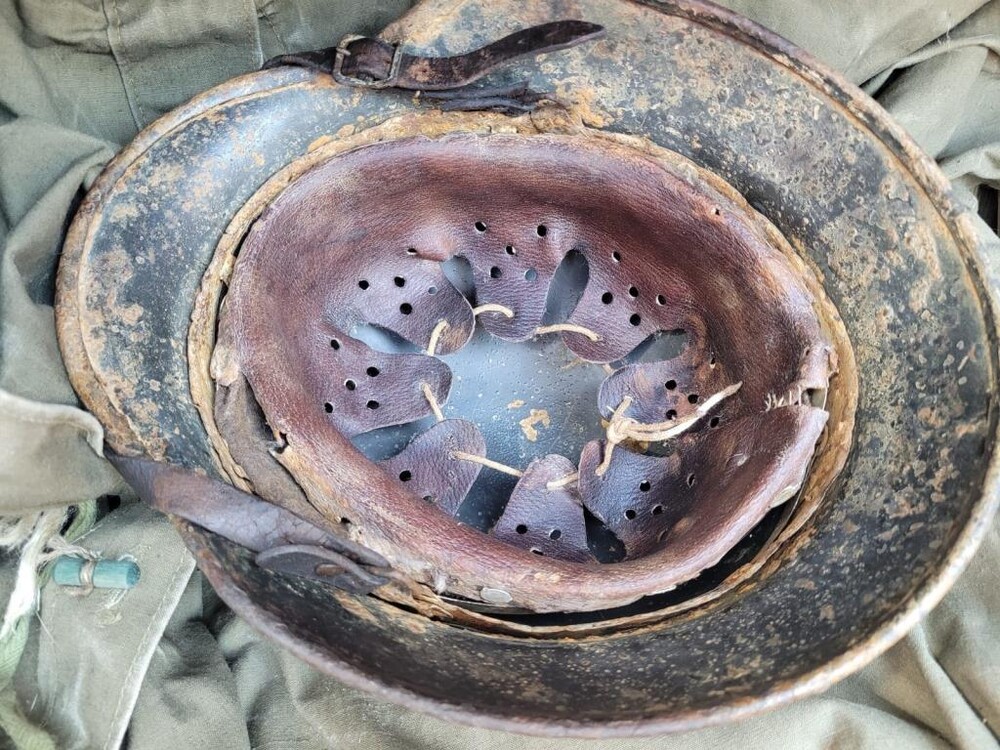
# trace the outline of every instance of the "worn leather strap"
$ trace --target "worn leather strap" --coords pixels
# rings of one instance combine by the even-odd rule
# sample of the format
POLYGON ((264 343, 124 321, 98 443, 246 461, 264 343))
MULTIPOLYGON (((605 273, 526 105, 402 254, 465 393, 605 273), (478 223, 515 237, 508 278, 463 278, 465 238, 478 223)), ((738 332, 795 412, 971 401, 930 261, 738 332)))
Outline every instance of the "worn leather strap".
MULTIPOLYGON (((264 69, 283 65, 299 65, 331 74, 342 85, 367 88, 392 88, 426 92, 453 91, 467 86, 501 65, 521 56, 555 51, 599 38, 604 34, 603 26, 579 20, 564 20, 546 23, 520 30, 492 43, 466 53, 445 57, 429 57, 405 53, 400 46, 376 38, 348 36, 337 46, 314 51, 279 56, 266 62, 264 69)), ((491 98, 498 95, 517 104, 525 104, 524 96, 536 96, 522 88, 520 90, 490 91, 491 98)), ((483 98, 482 93, 476 89, 475 98, 483 98)))
POLYGON ((180 517, 257 553, 257 564, 280 572, 321 581, 355 593, 367 593, 388 581, 389 563, 377 553, 339 534, 232 486, 176 466, 148 460, 121 456, 106 449, 105 454, 144 502, 161 512, 180 517))
POLYGON ((345 555, 323 546, 312 545, 290 544, 270 548, 259 553, 255 559, 256 565, 273 571, 334 585, 338 588, 360 595, 367 594, 388 582, 388 578, 373 572, 370 567, 359 564, 345 555))

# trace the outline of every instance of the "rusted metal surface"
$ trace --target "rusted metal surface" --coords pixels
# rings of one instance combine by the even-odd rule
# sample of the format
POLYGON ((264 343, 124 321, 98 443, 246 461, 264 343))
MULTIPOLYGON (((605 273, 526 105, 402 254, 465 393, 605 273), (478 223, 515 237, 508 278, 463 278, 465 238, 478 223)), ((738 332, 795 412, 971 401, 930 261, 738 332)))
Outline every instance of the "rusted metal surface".
MULTIPOLYGON (((416 114, 395 118, 351 136, 317 141, 307 154, 275 175, 242 207, 225 232, 210 266, 197 302, 189 343, 192 390, 219 454, 225 456, 233 440, 232 424, 257 419, 251 414, 224 417, 229 427, 224 441, 218 432, 211 405, 212 380, 202 362, 208 356, 216 326, 214 313, 222 290, 229 284, 244 233, 256 217, 289 184, 309 170, 335 156, 379 141, 403 139, 417 134, 430 138, 460 132, 536 134, 549 131, 597 134, 581 125, 575 111, 553 113, 545 110, 530 119, 434 113, 416 114)), ((817 281, 771 225, 749 211, 733 189, 709 173, 698 173, 682 162, 675 167, 689 170, 687 180, 705 180, 733 210, 747 212, 748 219, 767 237, 770 244, 784 253, 786 261, 799 270, 799 280, 810 289, 816 306, 836 345, 836 357, 843 363, 837 380, 841 385, 826 405, 835 418, 822 446, 801 505, 811 509, 845 459, 856 390, 853 360, 843 332, 817 281)), ((717 598, 757 570, 767 557, 766 551, 745 565, 768 537, 767 529, 758 529, 710 575, 681 588, 674 594, 667 594, 644 601, 639 611, 608 611, 600 617, 579 618, 556 625, 525 625, 472 617, 473 622, 490 630, 511 631, 529 630, 544 638, 560 634, 564 626, 575 632, 605 632, 657 620, 717 598)), ((809 378, 821 378, 813 386, 825 384, 826 359, 832 354, 817 346, 804 364, 803 376, 797 380, 793 371, 772 373, 783 384, 785 376, 807 387, 809 378)), ((212 378, 225 387, 235 376, 228 347, 220 343, 214 350, 212 378)), ((652 158, 670 157, 646 140, 613 136, 609 140, 634 149, 645 149, 652 158)), ((336 515, 352 519, 351 530, 366 529, 366 544, 375 541, 371 522, 359 525, 349 500, 336 515)), ((458 621, 467 622, 471 615, 431 596, 430 608, 437 612, 447 611, 458 621)), ((294 470, 313 471, 282 445, 280 458, 294 470)), ((752 402, 762 401, 770 375, 765 375, 752 402)), ((617 594, 610 584, 593 597, 607 600, 617 594)), ((386 504, 398 508, 399 494, 382 496, 386 504)), ((320 505, 326 505, 330 490, 315 490, 320 505)), ((629 571, 616 569, 608 572, 636 579, 629 571)), ((773 513, 766 522, 770 529, 780 520, 773 513)), ((253 478, 258 484, 266 479, 261 472, 253 478)), ((427 602, 410 602, 408 606, 423 607, 427 602)), ((267 475, 267 485, 274 473, 276 462, 267 475)), ((659 576, 672 576, 668 567, 659 576)), ((476 597, 476 588, 463 593, 476 597)), ((590 404, 595 394, 584 393, 590 404)), ((395 516, 385 520, 399 525, 395 516)), ((321 480, 311 479, 306 486, 321 480)))
MULTIPOLYGON (((795 494, 827 417, 819 408, 801 421, 782 421, 777 410, 746 422, 769 406, 768 395, 826 388, 836 356, 821 331, 819 308, 780 250, 766 244, 762 222, 741 202, 713 189, 692 165, 647 143, 641 146, 581 129, 572 135, 467 135, 459 131, 433 138, 396 139, 331 158, 291 183, 267 208, 244 240, 223 304, 216 348, 245 373, 271 429, 283 438, 277 459, 304 488, 312 503, 335 522, 347 517, 352 533, 417 580, 476 601, 483 587, 508 591, 513 604, 543 612, 576 612, 621 606, 691 579, 720 560, 773 507, 795 494), (358 324, 376 325, 426 349, 441 320, 448 324, 434 351, 448 353, 466 345, 475 322, 471 307, 443 273, 441 262, 459 251, 472 266, 477 303, 501 304, 511 317, 489 312, 478 320, 490 333, 515 343, 531 338, 542 321, 556 269, 574 247, 588 260, 589 278, 567 322, 597 332, 596 341, 573 330, 561 334, 568 348, 589 362, 616 362, 658 330, 688 330, 688 350, 741 384, 700 438, 677 448, 699 456, 678 466, 653 455, 618 472, 629 452, 605 448, 613 469, 596 483, 579 481, 582 502, 624 542, 626 560, 611 567, 569 565, 535 547, 498 543, 436 511, 404 481, 377 471, 347 442, 352 436, 432 414, 428 398, 444 403, 452 376, 444 361, 424 353, 375 351, 349 334, 358 324), (657 502, 673 504, 670 513, 653 513, 657 502)), ((430 451, 408 465, 414 475, 446 471, 456 458, 430 451)), ((594 475, 600 446, 592 442, 585 453, 586 473, 594 475)), ((683 391, 688 412, 700 393, 683 391)), ((413 117, 412 126, 421 134, 424 120, 413 117)), ((467 127, 478 118, 455 118, 467 127)), ((700 391, 707 404, 714 391, 700 391)))
MULTIPOLYGON (((487 616, 465 615, 474 627, 460 627, 386 603, 263 572, 242 549, 188 525, 183 530, 209 580, 239 613, 302 657, 351 684, 438 715, 486 726, 549 734, 604 735, 684 729, 743 716, 822 689, 885 650, 936 603, 964 566, 993 516, 998 496, 994 456, 997 335, 989 282, 1000 281, 998 270, 978 255, 972 233, 938 171, 873 102, 793 47, 732 14, 698 3, 640 4, 591 1, 481 4, 426 2, 386 33, 436 55, 466 49, 532 23, 573 15, 607 26, 607 40, 524 67, 533 89, 555 84, 557 95, 586 124, 619 133, 640 134, 722 176, 781 231, 820 280, 844 321, 861 376, 852 452, 833 490, 822 497, 816 491, 837 467, 814 465, 801 503, 763 560, 733 574, 727 593, 696 608, 647 616, 609 637, 583 637, 595 628, 530 628, 510 624, 509 635, 485 634, 487 616)), ((346 135, 420 105, 390 92, 371 100, 300 71, 275 71, 229 84, 156 125, 108 168, 72 229, 59 279, 60 340, 79 394, 106 426, 114 445, 216 472, 211 441, 188 393, 186 340, 192 299, 230 219, 263 181, 325 135, 346 135), (127 188, 141 170, 146 192, 138 203, 127 188), (153 318, 152 309, 172 311, 167 319, 153 318)), ((834 387, 830 394, 831 423, 852 426, 834 387)), ((827 440, 846 443, 849 436, 832 431, 827 440)), ((425 611, 448 612, 434 602, 425 611)))
POLYGON ((374 89, 396 88, 424 92, 449 92, 443 97, 453 102, 463 99, 479 100, 479 104, 470 108, 527 111, 539 100, 535 93, 519 86, 487 90, 482 88, 461 91, 496 68, 518 57, 560 50, 602 37, 604 31, 600 26, 579 20, 558 20, 519 30, 477 49, 445 57, 428 57, 410 54, 404 49, 380 39, 352 35, 342 40, 338 46, 315 51, 280 56, 265 63, 265 69, 281 65, 298 65, 332 75, 335 81, 347 86, 374 89))

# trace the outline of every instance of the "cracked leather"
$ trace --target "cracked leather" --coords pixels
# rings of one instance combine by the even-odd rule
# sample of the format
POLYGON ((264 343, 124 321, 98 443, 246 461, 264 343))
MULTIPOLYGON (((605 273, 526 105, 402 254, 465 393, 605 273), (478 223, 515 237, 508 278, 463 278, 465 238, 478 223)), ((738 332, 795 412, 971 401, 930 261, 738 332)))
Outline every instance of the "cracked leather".
POLYGON ((367 37, 349 37, 336 47, 275 57, 264 64, 264 69, 282 65, 300 65, 335 75, 338 81, 345 84, 362 86, 376 84, 381 88, 389 87, 418 91, 439 91, 463 88, 486 75, 496 68, 522 56, 557 51, 602 37, 605 31, 600 25, 578 20, 561 20, 538 25, 517 31, 487 45, 462 54, 445 57, 431 57, 404 52, 385 40, 367 37))
POLYGON ((177 516, 207 529, 256 552, 293 545, 325 548, 350 558, 357 564, 388 569, 388 562, 378 554, 329 529, 329 523, 321 518, 315 523, 217 480, 165 463, 121 456, 108 452, 108 457, 144 502, 162 512, 177 516))
MULTIPOLYGON (((596 440, 585 446, 580 459, 580 491, 584 505, 622 541, 630 558, 647 555, 666 546, 713 549, 707 542, 735 519, 763 515, 779 497, 787 501, 801 485, 811 456, 827 419, 827 412, 814 407, 791 406, 760 413, 706 431, 685 441, 682 449, 666 457, 651 456, 619 449, 613 453, 609 469, 603 476, 596 476, 594 469, 602 461, 604 446, 596 440)), ((706 566, 716 563, 726 550, 718 550, 706 566)))
POLYGON ((557 135, 461 134, 380 141, 319 162, 273 199, 244 240, 219 319, 220 388, 244 377, 272 432, 289 443, 278 459, 325 517, 351 519, 352 533, 394 561, 416 561, 410 574, 431 585, 444 570, 455 593, 474 599, 481 585, 509 590, 516 604, 547 610, 561 593, 535 587, 518 570, 556 571, 578 593, 560 606, 581 607, 602 586, 659 591, 713 564, 761 519, 777 496, 787 500, 799 485, 827 417, 820 408, 788 407, 762 412, 777 397, 806 388, 825 388, 834 366, 809 293, 761 226, 747 219, 747 209, 691 181, 646 153, 615 142, 557 135), (449 460, 454 448, 480 456, 486 452, 477 429, 456 419, 438 424, 377 470, 348 440, 361 433, 431 415, 425 385, 439 404, 446 402, 452 374, 434 354, 452 353, 467 344, 478 320, 489 333, 513 343, 530 338, 545 318, 557 270, 573 250, 586 261, 587 279, 564 323, 584 326, 598 336, 562 331, 564 345, 586 362, 617 363, 658 332, 684 331, 688 347, 672 360, 621 365, 603 384, 594 410, 607 419, 627 394, 634 400, 625 416, 647 423, 684 418, 704 399, 738 381, 744 385, 674 443, 676 456, 642 456, 637 445, 620 444, 603 479, 593 472, 606 449, 602 441, 589 444, 580 459, 579 487, 548 489, 547 483, 571 473, 575 457, 551 457, 529 466, 490 536, 453 521, 453 516, 481 469, 476 463, 449 460), (579 563, 590 560, 581 502, 624 543, 628 559, 591 577, 579 563), (469 300, 453 285, 442 264, 457 256, 469 263, 474 289, 469 300), (373 349, 360 333, 367 325, 404 341, 391 353, 373 349), (494 311, 473 312, 484 303, 506 307, 512 315, 494 311), (640 564, 628 585, 621 577, 630 563, 640 564), (728 464, 735 450, 750 457, 739 466, 728 464), (598 580, 621 567, 618 584, 598 580), (427 497, 434 498, 443 514, 431 513, 427 497))

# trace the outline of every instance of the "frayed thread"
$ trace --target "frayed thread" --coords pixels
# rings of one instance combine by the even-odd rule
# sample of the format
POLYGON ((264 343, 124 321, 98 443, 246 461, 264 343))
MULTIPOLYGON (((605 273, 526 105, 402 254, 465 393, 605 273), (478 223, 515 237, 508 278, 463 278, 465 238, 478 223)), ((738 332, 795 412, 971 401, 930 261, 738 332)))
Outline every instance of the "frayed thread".
POLYGON ((22 517, 0 517, 0 546, 4 551, 18 554, 18 564, 14 587, 5 609, 0 629, 0 640, 8 637, 21 619, 36 610, 40 585, 40 571, 51 561, 61 556, 71 554, 95 560, 98 555, 71 542, 92 526, 96 517, 96 503, 90 502, 76 506, 42 511, 22 517))

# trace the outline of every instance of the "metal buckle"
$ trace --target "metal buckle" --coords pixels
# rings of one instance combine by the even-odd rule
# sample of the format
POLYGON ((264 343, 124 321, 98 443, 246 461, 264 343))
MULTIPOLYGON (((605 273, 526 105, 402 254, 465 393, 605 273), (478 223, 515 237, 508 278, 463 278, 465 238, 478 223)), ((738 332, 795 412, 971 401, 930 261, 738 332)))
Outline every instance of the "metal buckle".
POLYGON ((394 86, 400 66, 402 57, 400 45, 393 45, 393 55, 388 76, 383 79, 371 81, 343 74, 342 67, 344 60, 352 54, 348 48, 353 43, 360 40, 365 40, 371 38, 360 35, 348 35, 343 38, 335 49, 335 56, 331 74, 335 81, 346 86, 374 89, 390 88, 394 86))

